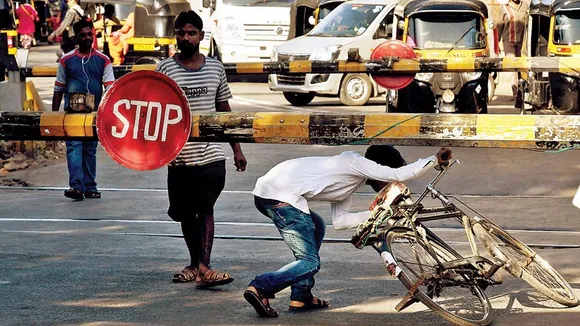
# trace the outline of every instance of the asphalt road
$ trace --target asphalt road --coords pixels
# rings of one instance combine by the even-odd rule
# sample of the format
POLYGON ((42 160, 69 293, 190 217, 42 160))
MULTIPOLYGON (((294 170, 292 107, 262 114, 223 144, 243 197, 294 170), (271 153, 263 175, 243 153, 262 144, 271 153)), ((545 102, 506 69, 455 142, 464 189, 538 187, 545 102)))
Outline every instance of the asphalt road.
MULTIPOLYGON (((103 199, 73 202, 61 195, 68 182, 65 160, 47 167, 10 173, 9 177, 30 183, 28 188, 0 187, 0 320, 2 325, 375 325, 445 325, 445 321, 419 303, 399 313, 394 308, 405 293, 403 285, 388 275, 375 252, 368 249, 358 250, 345 241, 352 236, 352 231, 335 232, 330 224, 328 204, 313 203, 311 207, 328 221, 327 242, 321 248, 322 268, 316 279, 315 294, 331 301, 331 309, 303 314, 288 313, 289 290, 282 291, 272 302, 280 317, 274 320, 260 319, 242 297, 243 289, 256 274, 277 269, 294 259, 270 222, 254 208, 251 193, 256 179, 277 163, 293 157, 336 154, 346 150, 365 151, 365 146, 319 146, 243 144, 242 148, 248 160, 248 170, 242 174, 235 171, 229 146, 225 144, 228 172, 226 187, 216 206, 216 238, 211 267, 233 274, 234 283, 212 290, 196 290, 193 284, 173 284, 170 277, 187 263, 187 254, 178 225, 167 217, 166 169, 138 173, 117 165, 99 148, 97 178, 103 199)), ((580 152, 569 151, 556 154, 523 150, 456 148, 453 155, 462 163, 453 167, 438 185, 440 191, 453 194, 533 247, 557 269, 580 295, 580 211, 570 203, 580 181, 580 152)), ((486 290, 494 310, 494 325, 577 325, 580 308, 563 308, 545 299, 527 284, 502 272, 506 283, 486 290)), ((270 92, 263 83, 231 83, 234 111, 293 110, 279 93, 270 92)), ((383 112, 384 102, 377 98, 377 104, 359 108, 344 108, 335 99, 322 99, 302 110, 341 112, 383 112)), ((469 249, 457 224, 446 221, 430 223, 434 230, 463 252, 469 249)), ((437 147, 400 147, 408 162, 433 154, 437 147)), ((371 188, 364 187, 355 195, 353 208, 363 210, 372 200, 371 188)), ((51 101, 53 78, 33 79, 44 101, 51 101)), ((433 171, 407 183, 415 194, 435 175, 433 171)), ((51 48, 39 48, 31 57, 31 63, 50 60, 51 48)), ((493 113, 515 113, 500 96, 491 108, 493 113)))

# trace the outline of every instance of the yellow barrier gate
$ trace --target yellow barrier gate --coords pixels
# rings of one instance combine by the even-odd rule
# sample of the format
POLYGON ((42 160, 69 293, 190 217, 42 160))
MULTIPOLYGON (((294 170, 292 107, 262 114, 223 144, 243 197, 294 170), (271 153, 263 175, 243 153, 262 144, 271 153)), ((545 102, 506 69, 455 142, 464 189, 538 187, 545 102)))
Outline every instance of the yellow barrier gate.
MULTIPOLYGON (((254 143, 344 145, 387 143, 395 145, 427 146, 480 147, 549 149, 576 148, 580 147, 580 116, 516 115, 491 115, 393 114, 321 114, 253 112, 244 114, 232 113, 193 116, 190 141, 201 141, 254 143)), ((97 139, 95 119, 96 113, 82 114, 70 114, 55 112, 0 112, 0 140, 50 140, 73 139, 97 139)))

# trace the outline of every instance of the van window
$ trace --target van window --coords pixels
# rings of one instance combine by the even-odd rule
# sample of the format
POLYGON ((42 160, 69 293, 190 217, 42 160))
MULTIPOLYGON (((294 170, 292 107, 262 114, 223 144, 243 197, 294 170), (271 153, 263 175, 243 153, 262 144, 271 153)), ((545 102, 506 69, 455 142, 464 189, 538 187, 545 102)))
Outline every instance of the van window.
POLYGON ((379 24, 379 25, 373 37, 373 39, 390 39, 392 35, 392 25, 394 17, 394 8, 392 11, 387 14, 379 24))

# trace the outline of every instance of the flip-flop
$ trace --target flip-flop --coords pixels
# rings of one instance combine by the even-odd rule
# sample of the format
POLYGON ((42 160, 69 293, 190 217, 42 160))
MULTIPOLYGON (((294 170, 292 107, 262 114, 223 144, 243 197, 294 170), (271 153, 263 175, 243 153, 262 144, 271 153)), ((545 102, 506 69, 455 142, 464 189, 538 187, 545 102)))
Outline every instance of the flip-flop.
POLYGON ((312 298, 317 300, 315 304, 311 301, 310 301, 306 303, 305 302, 303 306, 298 307, 290 305, 289 308, 290 311, 298 312, 314 310, 327 308, 329 306, 329 302, 316 297, 312 298))
POLYGON ((247 288, 243 295, 247 302, 253 306, 255 310, 261 317, 272 318, 278 317, 278 313, 268 304, 264 304, 262 300, 264 298, 260 294, 247 288))

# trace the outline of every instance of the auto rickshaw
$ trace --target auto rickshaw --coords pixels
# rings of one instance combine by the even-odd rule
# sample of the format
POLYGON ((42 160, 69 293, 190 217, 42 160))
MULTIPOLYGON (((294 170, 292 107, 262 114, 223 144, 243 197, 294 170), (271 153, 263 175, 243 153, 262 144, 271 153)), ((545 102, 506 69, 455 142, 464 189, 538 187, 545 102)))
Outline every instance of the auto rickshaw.
POLYGON ((114 4, 116 16, 122 21, 122 28, 123 36, 121 40, 125 45, 123 65, 156 64, 173 55, 176 50, 176 42, 174 34, 174 22, 178 14, 184 11, 192 10, 190 4, 187 0, 82 0, 85 2, 92 2, 100 4, 114 4))
POLYGON ((156 64, 173 55, 176 50, 176 42, 175 37, 174 22, 177 16, 183 11, 191 10, 191 4, 186 0, 137 0, 135 5, 134 18, 134 34, 128 41, 128 49, 125 58, 124 64, 128 65, 149 64, 156 64))
POLYGON ((292 3, 290 10, 290 23, 288 36, 288 40, 290 40, 303 35, 309 32, 314 26, 316 22, 315 17, 315 13, 318 7, 319 0, 297 0, 292 3))
MULTIPOLYGON (((530 3, 529 20, 522 50, 522 57, 548 56, 553 57, 563 57, 580 56, 580 0, 534 0, 530 3)), ((529 72, 521 75, 518 94, 519 99, 518 103, 522 113, 537 111, 543 109, 550 109, 560 114, 577 113, 579 105, 580 74, 576 72, 559 73, 537 72, 529 72)))
MULTIPOLYGON (((479 0, 409 0, 399 4, 395 10, 394 24, 396 29, 395 37, 405 42, 413 47, 418 58, 430 59, 488 57, 495 55, 493 25, 488 23, 489 14, 487 4, 479 0)), ((437 113, 487 113, 487 106, 491 97, 488 91, 491 75, 480 72, 469 72, 459 73, 444 72, 440 73, 418 73, 410 85, 398 91, 389 91, 387 98, 387 112, 437 113)))

